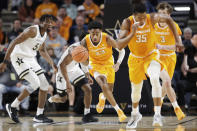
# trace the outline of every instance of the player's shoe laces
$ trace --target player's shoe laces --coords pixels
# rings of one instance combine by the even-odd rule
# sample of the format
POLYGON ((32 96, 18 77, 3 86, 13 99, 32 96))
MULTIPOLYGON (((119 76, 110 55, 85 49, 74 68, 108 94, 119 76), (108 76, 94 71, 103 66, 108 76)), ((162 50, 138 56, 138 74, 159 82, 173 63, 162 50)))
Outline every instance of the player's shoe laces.
POLYGON ((162 119, 161 115, 160 114, 158 115, 154 115, 153 120, 153 124, 152 125, 156 127, 162 127, 163 126, 162 119))
POLYGON ((11 104, 6 104, 6 110, 9 116, 14 122, 19 123, 20 122, 17 115, 17 108, 15 108, 11 107, 11 104))
POLYGON ((119 122, 123 122, 127 117, 121 109, 120 108, 117 112, 119 118, 119 122))
POLYGON ((174 110, 178 120, 182 120, 185 116, 185 115, 179 107, 176 107, 174 110))
POLYGON ((43 114, 39 114, 41 115, 36 115, 33 119, 34 122, 41 123, 52 123, 53 121, 53 120, 48 118, 43 114))
POLYGON ((131 117, 127 124, 126 128, 136 128, 138 123, 142 118, 142 116, 139 112, 136 114, 131 113, 131 117))
POLYGON ((82 119, 82 120, 84 123, 93 122, 97 122, 98 120, 98 118, 92 117, 94 116, 90 113, 89 113, 85 115, 84 115, 82 119))
POLYGON ((105 104, 105 99, 102 99, 102 96, 105 94, 101 93, 99 95, 99 102, 96 107, 97 112, 100 113, 103 111, 105 104))

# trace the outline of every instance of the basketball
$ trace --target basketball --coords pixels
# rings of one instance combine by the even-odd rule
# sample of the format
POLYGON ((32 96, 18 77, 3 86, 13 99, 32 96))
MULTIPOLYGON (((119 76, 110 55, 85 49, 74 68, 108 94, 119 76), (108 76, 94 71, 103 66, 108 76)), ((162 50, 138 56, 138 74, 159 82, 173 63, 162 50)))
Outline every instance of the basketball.
POLYGON ((81 62, 85 62, 88 58, 89 55, 87 49, 82 46, 79 46, 75 47, 72 51, 72 57, 74 61, 75 59, 75 61, 80 63, 81 62))

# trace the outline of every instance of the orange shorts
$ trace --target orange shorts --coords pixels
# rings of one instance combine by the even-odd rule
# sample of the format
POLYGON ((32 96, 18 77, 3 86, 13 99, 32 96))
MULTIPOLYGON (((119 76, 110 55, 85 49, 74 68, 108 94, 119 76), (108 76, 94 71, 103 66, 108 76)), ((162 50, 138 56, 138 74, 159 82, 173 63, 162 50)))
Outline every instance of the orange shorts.
POLYGON ((135 84, 139 84, 142 80, 146 80, 147 79, 146 76, 147 70, 151 62, 152 61, 154 60, 160 63, 161 65, 162 70, 164 67, 164 66, 160 60, 159 61, 159 56, 157 52, 154 52, 148 56, 142 58, 138 58, 134 56, 131 53, 128 60, 129 74, 130 81, 135 84))
POLYGON ((105 75, 107 79, 107 83, 114 83, 115 79, 115 71, 113 67, 113 65, 102 65, 94 64, 90 64, 91 68, 89 70, 90 74, 94 77, 94 73, 97 72, 102 75, 105 75))
POLYGON ((160 57, 160 61, 165 65, 166 69, 166 70, 168 73, 171 79, 172 79, 174 72, 176 64, 176 58, 177 60, 176 55, 175 53, 171 55, 166 56, 168 55, 165 56, 161 54, 160 57))

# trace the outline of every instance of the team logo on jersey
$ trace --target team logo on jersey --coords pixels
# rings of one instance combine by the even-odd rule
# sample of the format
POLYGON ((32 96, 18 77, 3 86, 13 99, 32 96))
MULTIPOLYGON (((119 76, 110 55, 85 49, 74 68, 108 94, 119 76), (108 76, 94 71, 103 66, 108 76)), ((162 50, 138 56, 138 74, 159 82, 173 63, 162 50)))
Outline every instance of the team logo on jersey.
POLYGON ((23 62, 24 63, 22 58, 17 58, 17 59, 16 63, 20 66, 23 62))
POLYGON ((40 44, 38 43, 31 49, 36 50, 38 50, 40 44))
POLYGON ((59 76, 57 78, 57 82, 58 80, 61 84, 62 82, 63 77, 59 76))

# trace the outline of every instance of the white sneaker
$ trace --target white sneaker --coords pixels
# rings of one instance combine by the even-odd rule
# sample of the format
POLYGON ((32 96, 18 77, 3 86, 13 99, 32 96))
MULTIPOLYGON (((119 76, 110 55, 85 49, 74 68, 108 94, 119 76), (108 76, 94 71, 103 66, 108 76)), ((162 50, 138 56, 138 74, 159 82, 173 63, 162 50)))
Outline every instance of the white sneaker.
POLYGON ((128 122, 126 128, 136 128, 137 127, 137 123, 142 119, 142 115, 139 113, 135 114, 131 113, 131 118, 128 122))
POLYGON ((154 115, 153 120, 153 126, 158 127, 162 127, 163 125, 162 121, 162 117, 159 113, 159 115, 154 115))

